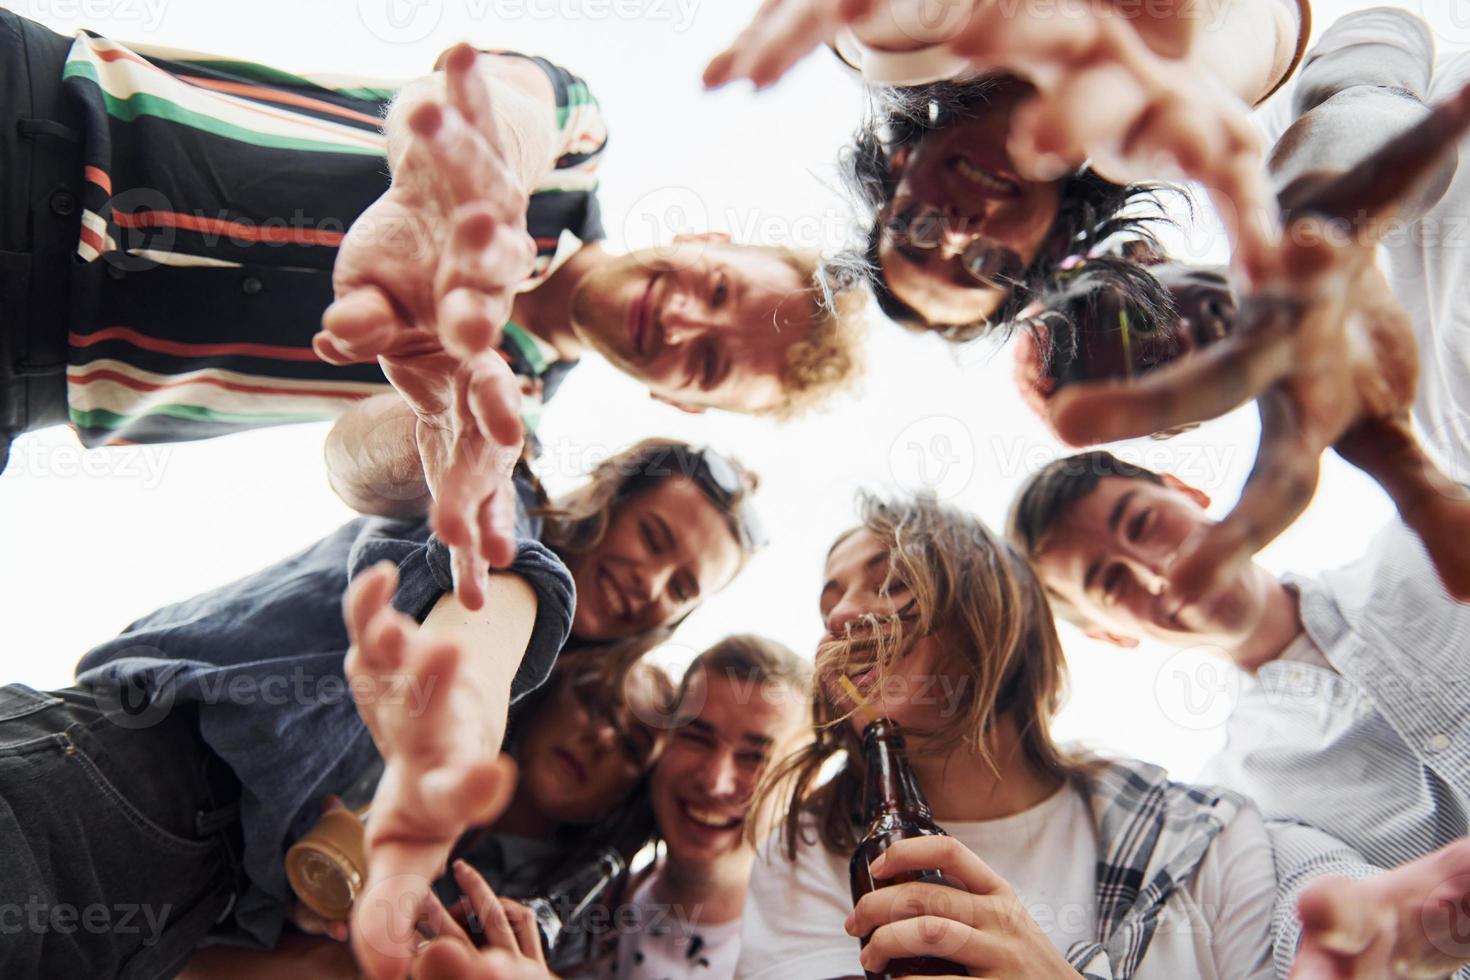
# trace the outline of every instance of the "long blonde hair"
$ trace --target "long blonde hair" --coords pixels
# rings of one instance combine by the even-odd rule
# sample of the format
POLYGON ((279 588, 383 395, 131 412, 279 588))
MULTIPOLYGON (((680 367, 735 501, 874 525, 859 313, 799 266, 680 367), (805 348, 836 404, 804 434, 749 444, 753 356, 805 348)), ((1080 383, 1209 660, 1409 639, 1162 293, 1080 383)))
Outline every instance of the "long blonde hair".
MULTIPOLYGON (((902 582, 911 598, 893 618, 867 624, 877 628, 822 642, 817 654, 818 674, 848 674, 856 660, 873 667, 880 686, 893 664, 921 638, 940 633, 943 639, 934 672, 962 677, 951 715, 937 727, 919 732, 911 743, 916 753, 941 755, 963 745, 996 769, 995 722, 1008 715, 1019 738, 1017 748, 1036 771, 1068 777, 1083 774, 1088 764, 1064 751, 1051 739, 1050 724, 1065 697, 1066 673, 1062 650, 1042 587, 1028 564, 1004 541, 975 518, 928 496, 888 502, 866 493, 859 496, 860 525, 888 545, 890 583, 902 582)), ((774 768, 762 784, 759 803, 774 794, 784 806, 782 846, 794 860, 803 821, 814 816, 820 841, 832 852, 847 853, 856 845, 862 785, 861 743, 846 720, 851 710, 837 704, 819 681, 813 698, 814 741, 774 768), (830 760, 845 752, 847 757, 831 780, 818 785, 819 776, 830 760)))

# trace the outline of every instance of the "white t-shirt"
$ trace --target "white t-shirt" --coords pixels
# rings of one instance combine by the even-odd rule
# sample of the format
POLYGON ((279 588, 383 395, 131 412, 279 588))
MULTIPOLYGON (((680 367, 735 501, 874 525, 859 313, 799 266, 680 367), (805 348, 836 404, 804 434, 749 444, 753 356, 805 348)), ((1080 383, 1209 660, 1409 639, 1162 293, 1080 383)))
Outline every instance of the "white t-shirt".
MULTIPOLYGON (((1459 167, 1445 195, 1428 213, 1408 227, 1391 227, 1380 248, 1384 271, 1392 289, 1412 321, 1419 350, 1420 376, 1412 416, 1436 461, 1461 483, 1470 484, 1470 302, 1470 182, 1470 149, 1461 144, 1459 167)), ((1434 58, 1432 37, 1421 21, 1402 10, 1375 9, 1347 15, 1332 26, 1330 39, 1335 49, 1359 41, 1393 45, 1427 64, 1434 58)), ((1426 94, 1426 105, 1434 106, 1456 94, 1470 79, 1470 52, 1459 52, 1435 63, 1426 94)), ((1276 143, 1294 120, 1291 107, 1299 81, 1293 81, 1257 114, 1257 122, 1270 145, 1276 143)))
MULTIPOLYGON (((1136 976, 1140 980, 1264 980, 1271 977, 1271 914, 1277 887, 1270 846, 1260 815, 1248 808, 1217 837, 1198 871, 1165 905, 1164 916, 1136 976)), ((852 907, 847 854, 830 854, 820 843, 800 846, 795 863, 787 862, 775 838, 760 850, 747 894, 740 962, 735 974, 743 980, 803 980, 862 976, 859 941, 843 932, 843 924, 852 907)), ((993 821, 944 823, 944 828, 1009 882, 1049 941, 1063 954, 1076 942, 1096 939, 1096 866, 1100 849, 1091 812, 1083 795, 1069 785, 1027 812, 993 821)))
POLYGON ((690 922, 687 912, 656 902, 651 895, 655 874, 635 890, 627 905, 637 912, 637 928, 620 928, 614 976, 618 980, 673 980, 678 977, 698 980, 731 980, 739 954, 742 929, 741 920, 709 925, 690 922))

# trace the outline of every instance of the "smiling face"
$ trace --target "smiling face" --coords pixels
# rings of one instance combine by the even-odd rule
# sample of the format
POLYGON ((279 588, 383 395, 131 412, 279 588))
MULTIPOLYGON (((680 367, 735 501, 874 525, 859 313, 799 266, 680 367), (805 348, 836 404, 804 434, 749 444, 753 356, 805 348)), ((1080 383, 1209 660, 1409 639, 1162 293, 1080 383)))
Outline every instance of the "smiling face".
POLYGON ((744 836, 755 788, 774 754, 801 725, 806 701, 795 692, 777 683, 744 684, 706 668, 692 679, 684 703, 701 705, 697 714, 673 732, 650 780, 650 800, 671 860, 683 865, 711 870, 721 862, 750 861, 754 854, 744 836))
POLYGON ((675 475, 661 480, 615 506, 604 535, 594 548, 569 560, 577 595, 572 634, 586 643, 623 639, 676 623, 703 599, 726 586, 740 567, 741 551, 733 530, 720 510, 691 479, 675 475))
MULTIPOLYGON (((532 808, 553 824, 591 824, 601 819, 625 800, 639 778, 648 770, 662 743, 660 735, 637 719, 638 712, 625 705, 612 705, 595 674, 562 679, 559 689, 538 713, 521 740, 516 753, 521 778, 516 791, 529 793, 532 808)), ((635 689, 636 677, 624 686, 630 701, 652 696, 651 690, 635 689)))
POLYGON ((1035 258, 1058 213, 1061 196, 1060 182, 1034 182, 1020 179, 1006 149, 1012 112, 1033 90, 1014 79, 992 88, 989 101, 973 109, 971 114, 926 135, 915 147, 898 150, 892 163, 899 180, 892 200, 879 217, 884 229, 878 247, 879 264, 889 290, 933 324, 964 324, 985 320, 1001 306, 1011 290, 1001 283, 981 284, 966 267, 1013 277, 1035 258))
POLYGON ((1267 618, 1267 607, 1285 587, 1257 564, 1247 563, 1215 591, 1180 609, 1169 593, 1169 567, 1184 543, 1213 524, 1198 498, 1175 480, 1161 486, 1139 478, 1105 477, 1091 493, 1077 501, 1052 530, 1034 565, 1047 587, 1074 608, 1087 624, 1091 635, 1127 646, 1145 637, 1176 646, 1207 643, 1231 650, 1243 646, 1267 618))
MULTIPOLYGON (((842 537, 829 554, 819 606, 827 634, 816 655, 816 680, 832 702, 847 710, 854 706, 838 679, 844 675, 856 686, 876 715, 892 719, 908 729, 938 728, 944 710, 941 698, 934 697, 938 672, 942 669, 940 653, 942 642, 937 633, 906 640, 896 659, 881 668, 875 664, 879 637, 891 638, 895 619, 907 625, 914 620, 914 604, 907 586, 890 575, 890 554, 887 543, 866 527, 842 537)), ((854 713, 849 722, 859 735, 867 720, 861 711, 854 713)))
POLYGON ((683 235, 669 248, 644 250, 619 257, 590 272, 577 288, 572 301, 572 322, 579 336, 623 371, 647 384, 654 396, 692 411, 713 407, 741 412, 759 412, 782 402, 781 377, 789 347, 809 334, 816 312, 809 282, 792 262, 775 250, 732 244, 719 235, 683 235))

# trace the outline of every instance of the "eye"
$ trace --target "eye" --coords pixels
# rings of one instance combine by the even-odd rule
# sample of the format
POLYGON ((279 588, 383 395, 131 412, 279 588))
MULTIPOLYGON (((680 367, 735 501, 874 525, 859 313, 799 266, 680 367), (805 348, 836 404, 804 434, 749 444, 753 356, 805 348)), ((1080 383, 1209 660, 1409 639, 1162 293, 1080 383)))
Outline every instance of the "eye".
POLYGON ((1150 509, 1145 508, 1128 521, 1126 532, 1128 540, 1135 543, 1139 541, 1147 525, 1151 513, 1150 509))
POLYGON ((1120 600, 1126 585, 1127 571, 1121 564, 1113 564, 1105 574, 1102 584, 1104 599, 1109 603, 1114 603, 1120 600))
POLYGON ((885 598, 893 598, 908 594, 910 590, 906 583, 898 579, 893 579, 878 587, 877 591, 879 596, 885 598))
POLYGON ((763 752, 742 752, 737 755, 738 762, 753 768, 764 765, 766 761, 766 754, 763 752))
POLYGON ((678 732, 675 737, 680 741, 691 744, 706 747, 711 746, 714 740, 709 736, 703 733, 685 729, 678 732))
POLYGON ((722 306, 728 297, 729 291, 728 278, 724 273, 720 273, 716 279, 716 284, 711 299, 711 307, 716 309, 722 306))
POLYGON ((661 551, 661 543, 656 532, 651 523, 652 522, 644 521, 640 523, 640 531, 646 545, 650 552, 656 554, 661 551))

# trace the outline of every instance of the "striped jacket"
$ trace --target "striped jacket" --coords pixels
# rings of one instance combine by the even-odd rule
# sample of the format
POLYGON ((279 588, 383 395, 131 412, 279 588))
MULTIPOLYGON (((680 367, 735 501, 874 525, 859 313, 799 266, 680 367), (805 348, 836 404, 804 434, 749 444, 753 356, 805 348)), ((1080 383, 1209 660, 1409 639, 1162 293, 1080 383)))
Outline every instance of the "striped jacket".
MULTIPOLYGON (((68 348, 67 392, 71 419, 86 445, 202 438, 252 427, 332 418, 352 402, 388 389, 376 364, 335 367, 317 360, 310 346, 324 309, 332 300, 331 269, 346 229, 389 185, 382 120, 396 87, 362 81, 300 77, 264 66, 191 53, 122 44, 79 32, 67 59, 62 83, 83 116, 82 217, 68 348)), ((581 79, 542 59, 532 59, 552 79, 561 151, 554 171, 532 196, 527 223, 539 249, 533 284, 566 252, 603 236, 594 175, 607 139, 598 105, 581 79)), ((547 373, 520 336, 508 339, 504 353, 515 369, 538 378, 548 395, 562 372, 547 373)))

